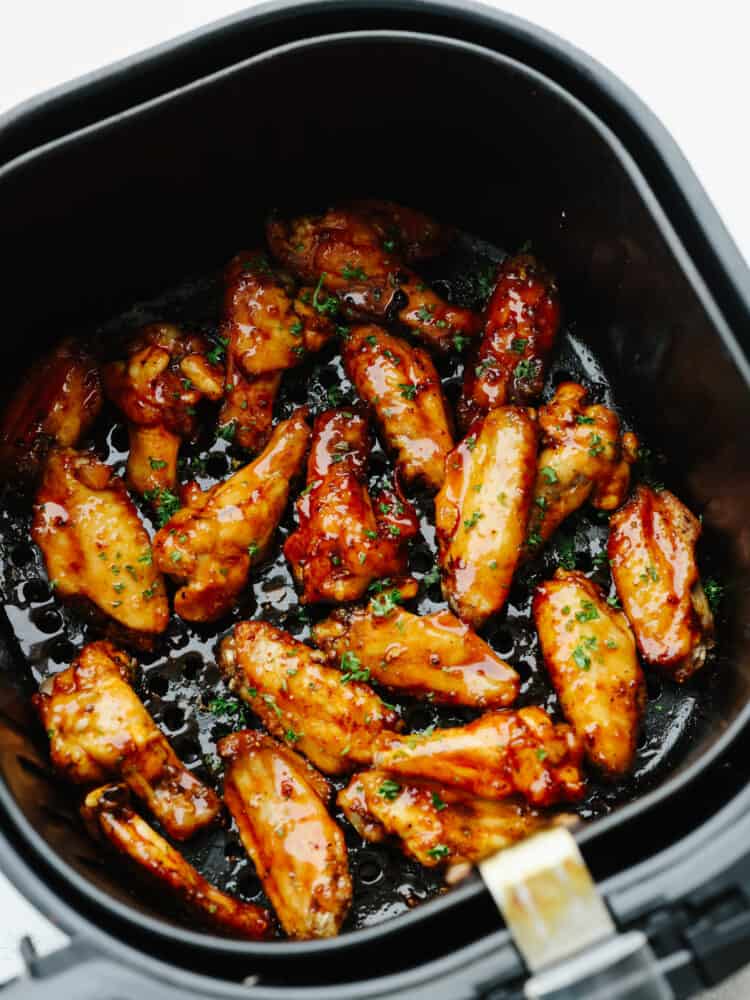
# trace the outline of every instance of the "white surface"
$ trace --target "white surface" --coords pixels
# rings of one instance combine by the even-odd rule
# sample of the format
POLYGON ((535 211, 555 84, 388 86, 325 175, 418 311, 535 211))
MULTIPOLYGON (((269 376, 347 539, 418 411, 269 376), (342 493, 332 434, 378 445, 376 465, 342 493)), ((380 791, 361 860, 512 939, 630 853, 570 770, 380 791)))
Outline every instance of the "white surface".
MULTIPOLYGON (((614 71, 650 105, 678 141, 743 253, 750 260, 750 200, 745 193, 750 170, 750 132, 747 125, 748 66, 747 43, 750 9, 742 0, 715 0, 709 5, 670 0, 629 0, 611 4, 598 0, 510 0, 495 5, 544 26, 571 41, 614 71)), ((0 7, 0 111, 50 87, 186 31, 251 5, 224 0, 130 0, 125 4, 93 0, 2 0, 0 7)), ((50 947, 54 937, 47 922, 38 917, 11 889, 5 890, 0 876, 0 984, 15 971, 13 956, 19 934, 29 930, 40 945, 50 947)), ((722 988, 721 1000, 750 996, 750 978, 722 988)))

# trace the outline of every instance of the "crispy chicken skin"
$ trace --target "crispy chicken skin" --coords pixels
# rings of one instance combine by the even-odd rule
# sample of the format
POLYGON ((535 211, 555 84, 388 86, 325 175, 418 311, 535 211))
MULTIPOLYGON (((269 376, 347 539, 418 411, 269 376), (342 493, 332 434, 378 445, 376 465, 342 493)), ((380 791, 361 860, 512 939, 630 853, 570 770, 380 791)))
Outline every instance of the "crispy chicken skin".
POLYGON ((50 740, 50 754, 54 766, 71 782, 87 785, 120 778, 144 801, 172 838, 183 841, 215 820, 220 808, 216 795, 185 768, 131 687, 135 666, 133 659, 107 641, 87 644, 69 668, 46 680, 32 699, 50 740))
POLYGON ((457 616, 477 629, 505 605, 513 576, 523 550, 536 470, 537 430, 533 412, 522 407, 497 407, 472 425, 469 434, 449 455, 446 461, 446 478, 435 502, 435 519, 444 595, 457 616))
POLYGON ((242 731, 226 737, 218 743, 219 754, 225 760, 224 799, 237 824, 242 841, 255 866, 257 873, 285 931, 291 937, 300 939, 332 937, 338 933, 351 903, 352 887, 343 832, 327 812, 329 790, 325 781, 303 758, 267 735, 252 731, 242 731))
POLYGON ((597 509, 607 511, 616 509, 627 495, 630 479, 630 465, 636 460, 638 445, 636 436, 629 432, 621 435, 619 419, 611 409, 601 404, 586 405, 587 390, 578 383, 565 382, 559 385, 552 400, 539 408, 538 414, 542 435, 542 448, 539 458, 533 506, 529 524, 528 550, 533 553, 547 541, 564 519, 588 501, 597 509))
POLYGON ((316 767, 328 774, 348 773, 357 765, 371 763, 373 742, 378 733, 398 727, 398 715, 386 706, 366 684, 347 679, 340 671, 327 665, 323 654, 296 640, 287 633, 265 622, 240 622, 219 646, 219 665, 229 686, 252 708, 272 735, 288 742, 308 757, 316 767))
POLYGON ((209 884, 186 859, 132 810, 128 789, 122 785, 107 785, 91 791, 86 798, 80 814, 94 837, 106 839, 116 850, 146 872, 169 893, 174 895, 208 927, 224 935, 253 940, 269 937, 271 918, 267 910, 232 897, 209 884))
POLYGON ((296 503, 299 526, 286 542, 283 552, 291 564, 297 583, 303 588, 301 598, 303 604, 318 602, 342 603, 359 599, 376 578, 404 574, 407 562, 407 540, 418 533, 418 521, 412 506, 403 497, 384 489, 372 502, 367 488, 366 471, 372 444, 366 418, 355 410, 328 410, 316 417, 307 471, 307 487, 296 503))
MULTIPOLYGON (((413 614, 388 599, 392 592, 384 591, 385 597, 375 596, 365 608, 337 609, 330 618, 317 624, 313 630, 314 641, 325 653, 331 663, 346 668, 347 663, 368 671, 371 678, 381 685, 417 696, 427 696, 436 702, 487 708, 507 707, 513 703, 518 695, 520 680, 515 670, 501 659, 472 629, 446 610, 423 616, 413 614)), ((399 596, 412 596, 407 592, 399 591, 399 596)))
POLYGON ((360 319, 400 323, 433 347, 448 351, 461 347, 463 339, 477 333, 481 325, 480 316, 468 310, 450 305, 425 285, 417 275, 406 267, 394 240, 382 238, 382 224, 349 209, 333 209, 320 216, 304 216, 288 221, 272 218, 267 225, 267 240, 274 256, 304 281, 320 285, 343 301, 349 313, 360 319))
POLYGON ((67 449, 52 449, 46 464, 33 511, 32 538, 42 551, 48 574, 58 596, 64 599, 86 599, 130 632, 150 635, 163 632, 168 625, 169 607, 161 574, 153 563, 149 538, 122 480, 93 454, 67 449))
POLYGON ((203 492, 194 484, 185 491, 186 506, 176 512, 154 538, 154 557, 159 568, 182 584, 175 596, 175 611, 185 620, 201 622, 214 621, 229 611, 246 584, 252 564, 265 558, 286 505, 291 482, 302 468, 311 430, 306 421, 306 409, 296 410, 291 418, 278 424, 265 450, 253 461, 224 481, 203 492))
POLYGON ((580 769, 583 746, 569 725, 554 724, 542 707, 526 707, 516 711, 507 710, 488 713, 464 727, 439 729, 429 733, 404 735, 384 733, 375 740, 373 763, 376 768, 393 775, 437 782, 483 798, 502 799, 519 792, 535 807, 579 799, 585 791, 585 781, 580 769))
POLYGON ((365 218, 377 230, 383 249, 389 252, 395 251, 409 266, 437 256, 445 251, 456 235, 453 229, 438 222, 422 212, 387 200, 364 199, 347 203, 343 208, 365 218))
POLYGON ((369 770, 353 776, 348 786, 337 794, 337 802, 359 834, 368 842, 379 843, 393 837, 405 853, 426 867, 465 862, 475 863, 554 822, 554 818, 541 813, 516 796, 497 801, 475 797, 447 786, 415 781, 396 782, 385 771, 369 770))
POLYGON ((0 474, 6 479, 36 479, 50 446, 74 447, 92 426, 102 406, 102 394, 99 370, 95 362, 81 345, 71 338, 64 341, 34 364, 25 375, 19 387, 6 406, 0 421, 0 474))
POLYGON ((440 379, 433 363, 426 351, 411 345, 401 338, 389 334, 376 325, 354 327, 341 348, 346 371, 361 398, 374 414, 380 434, 388 450, 394 454, 399 477, 407 484, 419 483, 436 491, 444 481, 446 456, 453 446, 451 415, 442 392, 440 379))
POLYGON ((308 354, 320 350, 336 331, 331 317, 313 307, 313 289, 297 289, 295 281, 288 274, 272 269, 264 253, 256 250, 239 253, 227 266, 223 333, 226 343, 227 366, 224 404, 219 419, 221 425, 234 424, 234 441, 244 448, 255 452, 264 446, 270 434, 274 402, 281 382, 281 373, 300 364, 308 354))
POLYGON ((102 370, 105 393, 123 413, 128 425, 130 448, 126 474, 129 485, 142 495, 174 488, 177 480, 177 459, 181 440, 192 436, 198 427, 194 409, 203 397, 216 401, 223 395, 224 375, 223 367, 211 363, 207 357, 208 343, 202 336, 186 333, 173 324, 153 324, 143 328, 126 346, 126 357, 107 363, 102 370))
POLYGON ((533 612, 546 667, 559 698, 563 713, 584 745, 589 761, 608 777, 617 778, 629 773, 633 763, 640 722, 646 699, 645 678, 637 658, 634 638, 625 615, 608 605, 599 587, 580 572, 558 569, 553 578, 541 584, 536 590, 533 601, 533 612))
POLYGON ((640 484, 627 503, 611 517, 608 551, 612 574, 623 607, 633 629, 640 652, 645 660, 670 672, 678 682, 683 682, 704 664, 708 650, 713 644, 713 618, 700 579, 695 557, 695 547, 701 532, 701 522, 668 490, 657 491, 640 484))
POLYGON ((466 428, 478 416, 495 407, 509 403, 528 405, 540 394, 543 386, 546 360, 554 345, 560 323, 560 307, 556 283, 550 274, 530 254, 519 254, 504 261, 498 272, 496 284, 485 313, 483 336, 466 366, 462 394, 458 407, 459 423, 466 428))

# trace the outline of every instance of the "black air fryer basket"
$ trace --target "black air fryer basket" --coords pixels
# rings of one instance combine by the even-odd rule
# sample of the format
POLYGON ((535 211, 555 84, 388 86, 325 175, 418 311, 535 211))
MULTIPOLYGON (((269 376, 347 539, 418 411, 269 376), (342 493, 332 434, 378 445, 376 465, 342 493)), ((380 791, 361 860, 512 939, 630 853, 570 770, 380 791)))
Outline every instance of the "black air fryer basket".
MULTIPOLYGON (((750 792, 745 788, 750 746, 750 658, 745 625, 750 619, 750 473, 745 457, 750 436, 750 370, 744 351, 750 307, 750 275, 678 149, 646 108, 607 72, 572 47, 524 22, 475 4, 345 1, 263 5, 34 100, 0 119, 0 209, 6 246, 4 335, 0 343, 3 386, 14 386, 32 358, 69 332, 113 329, 112 320, 136 302, 187 310, 211 293, 201 281, 261 231, 267 208, 308 209, 345 197, 389 197, 419 207, 471 234, 464 253, 481 257, 528 240, 559 277, 568 322, 565 351, 551 376, 561 378, 594 357, 603 365, 602 393, 612 392, 645 441, 671 459, 664 476, 705 522, 705 557, 726 586, 717 663, 678 696, 655 688, 666 717, 650 722, 639 774, 628 789, 596 796, 576 837, 620 931, 644 931, 676 996, 687 997, 745 964, 750 940, 750 792)), ((97 1000, 170 997, 341 998, 396 996, 451 1000, 520 997, 527 973, 478 875, 444 894, 413 872, 372 870, 384 889, 363 889, 359 925, 328 941, 240 943, 186 928, 148 892, 135 894, 117 867, 102 862, 71 816, 70 797, 50 775, 40 734, 27 706, 40 656, 69 652, 48 615, 34 589, 34 556, 18 533, 17 511, 5 509, 3 548, 7 617, 0 625, 0 866, 23 894, 71 935, 71 946, 42 960, 26 949, 29 975, 4 989, 8 999, 53 996, 97 1000), (367 920, 368 906, 384 917, 396 878, 407 880, 417 907, 396 906, 393 919, 367 920), (38 629, 17 637, 23 615, 38 629)), ((164 713, 178 705, 166 673, 160 697, 164 713)), ((354 851, 355 877, 365 884, 363 858, 354 851)), ((204 669, 195 654, 186 676, 204 669)))

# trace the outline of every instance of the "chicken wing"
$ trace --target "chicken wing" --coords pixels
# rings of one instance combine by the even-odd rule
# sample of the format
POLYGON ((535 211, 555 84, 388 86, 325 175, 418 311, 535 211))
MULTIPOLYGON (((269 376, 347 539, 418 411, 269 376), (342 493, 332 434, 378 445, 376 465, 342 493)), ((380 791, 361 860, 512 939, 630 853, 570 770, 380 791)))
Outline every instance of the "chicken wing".
POLYGON ((168 625, 169 609, 162 576, 153 563, 149 537, 121 479, 92 453, 77 452, 72 449, 52 449, 47 461, 33 511, 32 538, 42 551, 51 583, 60 599, 86 599, 130 632, 149 635, 163 632, 168 625))
POLYGON ((704 664, 707 652, 713 644, 713 617, 701 583, 695 557, 695 547, 701 532, 701 522, 668 490, 657 491, 640 484, 628 502, 610 518, 608 553, 612 574, 623 607, 633 629, 640 652, 644 659, 669 671, 677 681, 683 682, 704 664))
POLYGON ((618 416, 605 405, 586 405, 587 389, 576 383, 561 383, 550 402, 540 407, 538 412, 543 446, 539 458, 533 506, 529 523, 528 554, 537 551, 551 536, 563 520, 589 500, 596 509, 610 511, 619 506, 629 491, 630 466, 637 458, 638 440, 632 432, 621 435, 618 416))
POLYGON ((435 517, 444 595, 458 616, 476 629, 504 606, 525 540, 536 467, 537 429, 533 412, 521 407, 506 406, 494 409, 472 426, 469 434, 449 455, 446 461, 446 480, 436 498, 435 517))
POLYGON ((542 583, 534 594, 533 613, 547 670, 560 700, 562 711, 585 747, 589 760, 607 776, 617 778, 627 773, 633 764, 640 722, 646 699, 645 679, 636 654, 635 641, 625 615, 609 606, 599 587, 580 572, 559 569, 552 580, 542 583))
POLYGON ((184 333, 179 327, 169 324, 155 324, 145 327, 127 345, 127 356, 104 365, 102 374, 106 394, 124 414, 128 425, 130 445, 126 475, 129 485, 159 507, 163 491, 172 491, 177 481, 177 459, 181 439, 191 437, 196 431, 195 407, 203 397, 216 401, 223 395, 224 369, 207 358, 208 344, 203 337, 184 333))
POLYGON ((335 325, 328 314, 313 307, 313 288, 297 290, 295 280, 283 272, 272 269, 265 255, 259 251, 246 251, 236 255, 227 268, 226 281, 224 337, 227 355, 226 397, 220 416, 220 425, 233 425, 233 440, 248 450, 256 451, 265 444, 270 433, 273 407, 283 371, 299 365, 308 354, 320 350, 335 333, 335 325))
POLYGON ((455 231, 419 211, 385 200, 364 199, 353 201, 341 207, 345 211, 350 211, 366 219, 376 230, 380 238, 382 248, 388 253, 396 252, 410 266, 442 254, 455 237, 455 231))
POLYGON ((246 584, 252 564, 265 558, 286 505, 291 481, 301 470, 310 435, 305 409, 298 409, 291 418, 278 424, 265 450, 254 460, 225 481, 203 493, 195 484, 185 491, 187 505, 176 512, 154 538, 154 556, 159 569, 181 582, 175 597, 175 610, 184 620, 204 622, 213 621, 227 613, 246 584))
POLYGON ((442 392, 440 379, 429 354, 376 326, 353 327, 341 350, 347 373, 361 397, 374 413, 379 431, 387 448, 395 454, 397 472, 403 481, 410 484, 420 483, 435 491, 443 483, 445 458, 453 445, 450 414, 442 392))
POLYGON ((213 821, 219 812, 219 802, 215 794, 205 786, 183 765, 131 687, 135 666, 133 659, 107 641, 88 644, 69 668, 46 680, 32 699, 50 740, 50 751, 53 764, 71 783, 90 784, 121 778, 141 798, 173 839, 184 840, 213 821))
POLYGON ((81 811, 85 823, 94 836, 103 837, 120 853, 160 883, 211 928, 225 935, 254 940, 269 937, 271 918, 267 910, 232 897, 209 884, 184 857, 132 810, 128 789, 122 785, 106 785, 89 793, 81 811))
POLYGON ((352 887, 343 832, 330 816, 326 807, 330 793, 326 782, 302 757, 260 732, 242 731, 226 737, 218 743, 218 752, 225 761, 224 798, 237 824, 241 838, 285 931, 289 936, 302 939, 332 937, 338 933, 351 903, 352 887))
POLYGON ((86 433, 100 412, 102 401, 100 375, 96 363, 79 343, 72 339, 67 339, 31 367, 5 409, 0 424, 0 474, 6 479, 36 480, 50 446, 74 447, 86 433))
POLYGON ((341 297, 349 313, 360 319, 400 323, 432 346, 441 350, 462 349, 466 338, 475 335, 481 326, 480 316, 468 310, 450 305, 434 292, 413 272, 406 267, 394 240, 381 238, 382 225, 350 209, 334 209, 321 216, 303 216, 287 222, 271 218, 267 227, 268 242, 274 256, 302 279, 341 297))
POLYGON ((299 527, 286 541, 283 552, 291 564, 296 581, 303 587, 301 603, 354 601, 362 597, 370 583, 377 578, 405 573, 408 558, 407 540, 418 533, 418 521, 412 506, 402 497, 383 491, 372 504, 367 486, 366 469, 372 445, 366 419, 354 410, 330 410, 316 417, 307 472, 307 486, 296 503, 299 527))
POLYGON ((385 730, 398 728, 398 715, 384 704, 368 686, 327 665, 323 655, 266 622, 240 622, 220 644, 219 665, 229 686, 252 708, 272 735, 285 740, 307 756, 317 768, 329 774, 347 773, 357 765, 370 763, 374 738, 385 730))
POLYGON ((337 797, 337 802, 359 834, 367 841, 378 844, 392 837, 399 842, 404 853, 426 867, 464 862, 476 863, 560 819, 544 815, 516 796, 497 801, 475 797, 450 787, 424 782, 396 782, 384 771, 370 770, 355 775, 337 797))
POLYGON ((505 259, 498 272, 495 288, 487 306, 483 336, 466 366, 462 394, 458 407, 459 422, 466 428, 480 415, 495 407, 509 403, 528 405, 540 394, 543 385, 545 362, 554 344, 560 324, 560 307, 556 284, 551 275, 528 253, 505 259))
POLYGON ((338 609, 330 618, 319 623, 313 629, 314 641, 325 653, 332 664, 340 664, 342 670, 360 670, 381 685, 417 696, 427 695, 436 702, 491 708, 507 707, 517 698, 520 680, 515 670, 501 659, 484 640, 447 610, 424 616, 414 615, 398 605, 398 600, 411 594, 392 588, 373 598, 366 608, 338 609))
POLYGON ((569 725, 554 724, 542 707, 526 707, 516 711, 489 712, 466 726, 406 735, 383 733, 375 740, 373 762, 375 767, 392 775, 432 781, 487 799, 501 799, 519 793, 535 806, 551 805, 563 800, 572 801, 581 797, 585 790, 585 781, 580 769, 583 746, 569 725))

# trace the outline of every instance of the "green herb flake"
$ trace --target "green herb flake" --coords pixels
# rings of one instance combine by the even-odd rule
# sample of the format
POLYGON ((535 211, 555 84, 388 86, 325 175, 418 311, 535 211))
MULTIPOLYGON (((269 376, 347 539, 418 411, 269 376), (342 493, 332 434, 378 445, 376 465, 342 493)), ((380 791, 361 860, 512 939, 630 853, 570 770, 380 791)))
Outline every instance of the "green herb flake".
POLYGON ((399 794, 401 790, 401 785, 397 782, 391 779, 385 779, 379 787, 377 793, 387 800, 394 800, 399 794))

